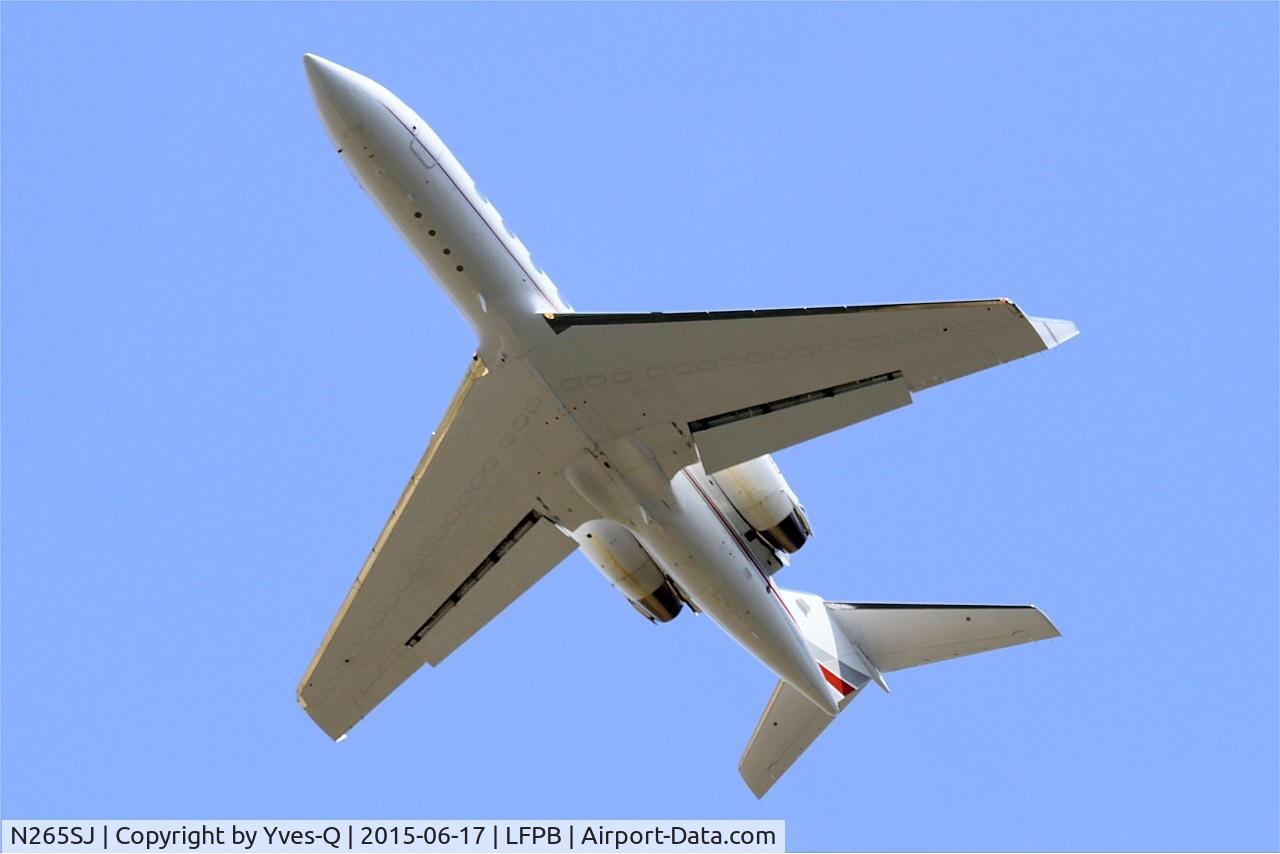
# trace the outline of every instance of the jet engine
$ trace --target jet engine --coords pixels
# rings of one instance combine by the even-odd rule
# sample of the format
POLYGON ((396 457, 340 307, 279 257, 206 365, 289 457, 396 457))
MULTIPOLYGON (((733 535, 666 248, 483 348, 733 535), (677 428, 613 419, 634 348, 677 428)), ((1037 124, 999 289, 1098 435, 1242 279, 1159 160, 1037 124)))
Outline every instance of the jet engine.
POLYGON ((650 555, 632 533, 620 524, 606 520, 595 520, 582 525, 572 534, 585 555, 629 601, 640 613, 653 622, 668 622, 682 610, 683 602, 650 555))
POLYGON ((809 522, 800 503, 770 455, 765 455, 717 472, 713 478, 735 509, 763 540, 777 550, 792 553, 800 550, 812 532, 809 522))

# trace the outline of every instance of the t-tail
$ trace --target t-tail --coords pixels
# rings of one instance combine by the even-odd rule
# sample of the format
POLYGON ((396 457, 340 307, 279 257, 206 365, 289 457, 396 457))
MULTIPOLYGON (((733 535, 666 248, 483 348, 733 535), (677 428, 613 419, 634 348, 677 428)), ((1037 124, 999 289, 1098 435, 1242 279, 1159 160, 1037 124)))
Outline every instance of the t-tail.
MULTIPOLYGON (((872 682, 888 692, 884 673, 971 654, 1059 636, 1058 630, 1038 608, 1031 606, 828 602, 815 595, 778 589, 798 623, 841 713, 872 682)), ((786 683, 780 680, 738 765, 744 781, 757 797, 762 797, 835 719, 786 683)))

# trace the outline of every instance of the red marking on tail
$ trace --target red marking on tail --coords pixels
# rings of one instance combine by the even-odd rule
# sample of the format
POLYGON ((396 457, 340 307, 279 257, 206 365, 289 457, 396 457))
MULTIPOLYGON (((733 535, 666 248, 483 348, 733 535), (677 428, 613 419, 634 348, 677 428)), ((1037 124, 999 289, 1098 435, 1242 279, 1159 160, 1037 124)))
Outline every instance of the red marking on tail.
POLYGON ((826 681, 843 696, 848 696, 858 690, 836 674, 820 664, 818 665, 826 681))

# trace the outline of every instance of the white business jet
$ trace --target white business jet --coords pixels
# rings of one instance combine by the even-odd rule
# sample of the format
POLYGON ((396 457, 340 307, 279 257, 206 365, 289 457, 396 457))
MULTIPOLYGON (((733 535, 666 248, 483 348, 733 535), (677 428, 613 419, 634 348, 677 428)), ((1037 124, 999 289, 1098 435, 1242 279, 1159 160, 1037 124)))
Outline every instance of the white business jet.
POLYGON ((1008 300, 678 313, 575 313, 438 136, 413 110, 377 82, 310 53, 303 60, 319 112, 341 158, 473 326, 480 341, 450 406, 298 687, 299 703, 329 737, 340 738, 421 666, 440 662, 578 547, 643 616, 654 622, 670 622, 684 607, 709 616, 780 679, 738 767, 750 790, 761 797, 869 682, 887 690, 885 672, 1059 635, 1036 607, 835 602, 778 587, 772 578, 811 533, 806 514, 769 453, 912 403, 913 392, 1056 346, 1078 333, 1071 322, 1029 317, 1008 300))

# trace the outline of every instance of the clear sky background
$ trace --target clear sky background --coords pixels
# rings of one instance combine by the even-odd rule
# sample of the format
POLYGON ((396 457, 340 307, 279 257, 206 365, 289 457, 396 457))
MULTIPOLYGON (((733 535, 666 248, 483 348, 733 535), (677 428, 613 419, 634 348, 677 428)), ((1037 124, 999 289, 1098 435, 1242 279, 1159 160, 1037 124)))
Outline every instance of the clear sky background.
POLYGON ((7 818, 786 818, 791 849, 1265 849, 1277 847, 1277 8, 1276 4, 994 5, 47 5, 3 4, 3 815, 7 818), (917 395, 916 405, 777 455, 818 530, 780 582, 834 599, 1038 603, 1064 632, 1059 640, 894 674, 892 696, 869 691, 759 804, 737 777, 736 764, 776 679, 703 616, 650 626, 576 554, 439 668, 421 672, 336 746, 295 706, 294 688, 445 408, 474 346, 471 331, 354 182, 322 132, 300 63, 311 50, 379 79, 431 122, 579 310, 682 310, 1012 297, 1030 313, 1076 320, 1084 334, 1064 347, 917 395))

